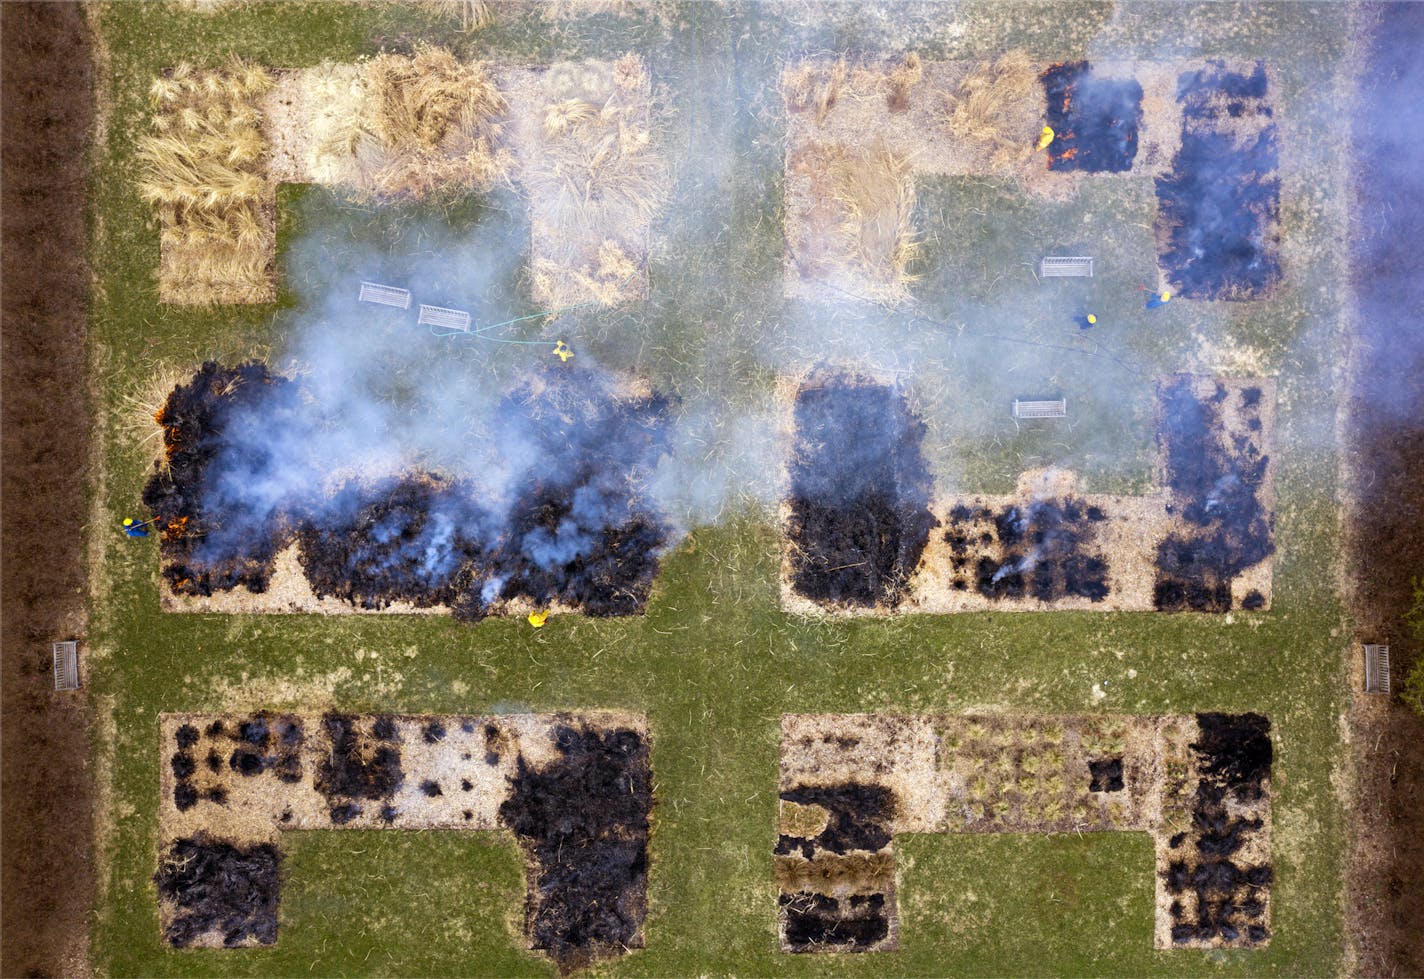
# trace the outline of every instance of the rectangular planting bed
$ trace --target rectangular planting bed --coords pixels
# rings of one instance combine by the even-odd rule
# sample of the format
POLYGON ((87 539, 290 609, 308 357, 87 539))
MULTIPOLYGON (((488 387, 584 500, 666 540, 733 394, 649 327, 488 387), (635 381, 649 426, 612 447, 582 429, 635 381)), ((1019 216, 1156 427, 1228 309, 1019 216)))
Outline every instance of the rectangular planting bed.
POLYGON ((1155 840, 1155 948, 1261 948, 1270 940, 1269 901, 1272 880, 1270 778, 1273 754, 1269 720, 1260 714, 1202 714, 1193 716, 887 715, 783 715, 782 724, 779 826, 775 852, 781 949, 793 953, 878 951, 897 948, 899 933, 893 839, 901 833, 990 832, 1147 832, 1155 840))
POLYGON ((804 614, 861 615, 982 611, 1123 610, 1200 611, 1260 610, 1269 607, 1273 561, 1273 467, 1269 448, 1274 419, 1274 383, 1268 379, 1230 379, 1181 374, 1159 380, 1157 434, 1162 469, 1161 490, 1141 497, 1084 493, 1072 472, 1059 469, 1027 471, 1014 494, 934 497, 919 452, 919 425, 889 388, 858 380, 820 378, 807 383, 795 395, 787 502, 783 507, 782 608, 804 614))
POLYGON ((643 946, 652 783, 645 718, 613 712, 495 716, 259 713, 253 714, 164 714, 160 720, 162 764, 157 884, 163 940, 175 947, 235 948, 275 944, 282 875, 282 830, 383 829, 500 831, 512 835, 524 851, 527 867, 526 946, 547 953, 563 971, 643 946))

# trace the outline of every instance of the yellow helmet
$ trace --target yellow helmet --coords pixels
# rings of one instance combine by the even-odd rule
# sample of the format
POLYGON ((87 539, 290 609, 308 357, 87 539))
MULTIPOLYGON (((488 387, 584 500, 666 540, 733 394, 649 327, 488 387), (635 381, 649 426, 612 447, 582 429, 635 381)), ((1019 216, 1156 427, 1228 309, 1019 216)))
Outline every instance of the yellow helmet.
POLYGON ((1163 290, 1160 297, 1163 302, 1167 302, 1171 300, 1171 295, 1170 291, 1163 290))
POLYGON ((1089 314, 1086 316, 1088 323, 1093 324, 1097 324, 1097 318, 1095 314, 1089 314))
POLYGON ((125 518, 123 521, 123 526, 127 527, 132 525, 134 522, 132 518, 125 518))

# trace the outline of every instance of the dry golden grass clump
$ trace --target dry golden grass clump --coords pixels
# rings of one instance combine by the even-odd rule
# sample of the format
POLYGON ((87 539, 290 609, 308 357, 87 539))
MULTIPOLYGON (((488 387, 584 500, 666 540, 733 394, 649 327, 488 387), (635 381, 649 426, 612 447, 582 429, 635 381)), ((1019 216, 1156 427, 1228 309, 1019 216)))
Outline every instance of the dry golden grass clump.
POLYGON ((911 89, 920 83, 923 77, 923 65, 917 53, 910 52, 898 63, 891 68, 887 74, 888 90, 886 97, 888 109, 893 112, 905 112, 909 106, 909 94, 911 89))
POLYGON ((546 97, 539 150, 530 161, 523 178, 533 206, 535 235, 539 244, 534 265, 535 294, 554 306, 590 300, 610 304, 637 293, 642 283, 637 280, 646 246, 649 225, 669 197, 669 176, 664 160, 654 147, 649 125, 649 82, 644 64, 631 54, 609 66, 597 63, 557 66, 545 74, 543 91, 546 97))
POLYGON ((1005 53, 992 63, 982 63, 972 68, 949 97, 944 118, 949 134, 958 139, 979 146, 988 156, 992 166, 1009 166, 1031 155, 1034 133, 1024 128, 1021 121, 1027 116, 1035 117, 1034 104, 1038 88, 1038 74, 1027 54, 1019 49, 1005 53))
POLYGON ((356 189, 387 197, 420 197, 438 189, 455 191, 486 190, 508 171, 509 155, 500 145, 507 102, 482 64, 462 62, 445 49, 425 48, 411 57, 383 54, 366 63, 363 84, 367 97, 364 110, 345 132, 344 139, 353 156, 356 189))
POLYGON ((808 168, 819 172, 812 176, 812 196, 818 201, 804 223, 799 245, 802 273, 813 279, 831 280, 844 277, 844 291, 881 302, 898 302, 908 298, 908 287, 915 277, 907 269, 921 247, 912 221, 916 195, 911 161, 878 142, 862 149, 838 145, 822 147, 805 160, 808 168))
POLYGON ((478 31, 490 25, 494 19, 493 9, 489 0, 415 0, 421 7, 434 15, 459 20, 462 33, 472 33, 478 31))
POLYGON ((837 103, 849 74, 849 69, 845 57, 829 64, 804 63, 784 71, 781 80, 781 90, 784 102, 789 111, 798 113, 812 111, 817 126, 823 124, 830 111, 837 103))
POLYGON ((222 69, 199 70, 183 63, 155 81, 149 90, 154 105, 153 132, 141 138, 137 156, 141 167, 140 196, 156 208, 161 225, 160 297, 164 302, 190 304, 265 301, 273 292, 271 269, 275 238, 271 186, 266 174, 267 144, 261 128, 257 102, 273 83, 272 74, 258 66, 235 60, 222 69))

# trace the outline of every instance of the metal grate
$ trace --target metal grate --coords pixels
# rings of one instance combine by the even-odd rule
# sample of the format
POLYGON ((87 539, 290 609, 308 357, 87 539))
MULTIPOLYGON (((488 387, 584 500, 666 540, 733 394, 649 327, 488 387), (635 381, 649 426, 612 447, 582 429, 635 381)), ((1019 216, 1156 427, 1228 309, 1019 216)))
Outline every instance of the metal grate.
POLYGON ((1364 644, 1365 668, 1365 692, 1389 694, 1390 690, 1390 677, 1389 646, 1378 644, 1364 644))
POLYGON ((63 641, 53 643, 53 664, 54 684, 55 690, 77 690, 79 686, 79 678, 76 641, 63 641))
POLYGON ((420 304, 418 323, 462 332, 470 332, 471 315, 467 312, 459 310, 420 304))
POLYGON ((406 289, 363 281, 360 288, 359 301, 404 309, 408 309, 411 303, 411 292, 406 289))
POLYGON ((1012 416, 1016 419, 1049 418, 1059 418, 1066 417, 1066 399, 1052 400, 1025 400, 1015 399, 1013 403, 1012 416))
POLYGON ((1085 256, 1062 256, 1058 257, 1045 257, 1041 259, 1039 269, 1040 277, 1092 277, 1094 273, 1094 258, 1085 256))

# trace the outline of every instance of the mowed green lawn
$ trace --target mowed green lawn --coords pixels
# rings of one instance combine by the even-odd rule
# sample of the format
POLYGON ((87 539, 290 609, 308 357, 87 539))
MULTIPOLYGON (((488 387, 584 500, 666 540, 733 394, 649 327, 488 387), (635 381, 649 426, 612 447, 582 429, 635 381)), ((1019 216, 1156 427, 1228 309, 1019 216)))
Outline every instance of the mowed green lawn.
MULTIPOLYGON (((1335 589, 1339 544, 1333 416, 1343 356, 1338 241, 1346 149, 1339 136, 1351 22, 1344 5, 983 4, 896 6, 885 19, 859 6, 672 5, 660 16, 545 22, 530 13, 504 12, 493 28, 468 38, 416 9, 380 6, 257 4, 205 15, 137 2, 97 7, 105 110, 93 184, 93 384, 103 466, 91 524, 93 607, 88 688, 98 712, 100 889, 92 952, 99 972, 112 975, 551 975, 553 966, 521 949, 522 863, 511 838, 453 833, 346 832, 289 834, 279 944, 267 950, 173 952, 160 942, 155 895, 159 712, 295 708, 466 713, 619 707, 645 712, 651 725, 656 792, 646 949, 597 966, 598 973, 659 975, 1336 974, 1341 968, 1343 654, 1350 635, 1335 589), (134 142, 147 126, 146 87, 160 69, 184 59, 215 64, 234 51, 275 67, 347 59, 425 39, 492 61, 536 62, 640 52, 668 109, 664 137, 676 180, 673 205, 656 231, 650 301, 613 314, 570 317, 559 325, 584 357, 647 377, 705 414, 695 458, 750 467, 761 482, 777 478, 775 455, 737 456, 741 427, 764 415, 778 374, 825 360, 912 371, 911 391, 930 428, 925 448, 942 490, 1006 492, 1024 467, 1056 462, 1079 470, 1094 490, 1140 491, 1154 480, 1152 376, 1212 366, 1229 349, 1279 377, 1276 569, 1272 612, 1221 616, 1133 614, 990 614, 824 623, 783 616, 777 604, 778 539, 766 501, 734 501, 670 552, 645 617, 608 622, 558 616, 537 633, 519 620, 461 626, 444 617, 163 615, 158 608, 156 543, 123 539, 117 521, 136 512, 149 458, 134 404, 156 373, 259 352, 279 359, 308 302, 300 241, 373 242, 399 254, 432 216, 459 232, 519 207, 508 192, 442 207, 355 211, 326 191, 290 188, 281 195, 284 294, 274 306, 181 310, 157 304, 158 228, 135 192, 134 142), (832 52, 975 58, 1019 44, 1041 58, 1269 58, 1288 169, 1281 175, 1287 282, 1270 302, 1230 306, 1177 303, 1146 320, 1134 288, 1153 274, 1152 182, 1132 177, 1088 185, 1076 201, 1036 205, 999 180, 922 181, 918 211, 926 242, 913 309, 806 313, 780 299, 782 142, 776 78, 785 60, 832 52), (865 956, 790 956, 777 952, 772 871, 779 715, 786 711, 1027 712, 1253 710, 1270 713, 1275 731, 1273 940, 1262 952, 1155 952, 1151 949, 1153 851, 1146 835, 923 837, 899 840, 901 951, 865 956), (1055 352, 984 335, 1060 344, 1076 286, 1039 288, 1025 266, 1049 244, 1084 240, 1104 257, 1093 295, 1106 315, 1095 339, 1120 360, 1055 352), (1062 390, 1076 409, 1071 424, 1015 430, 1005 408, 1013 395, 1062 390)), ((494 292, 510 317, 534 308, 517 274, 494 292)), ((511 348, 489 362, 512 377, 524 355, 511 348)))

